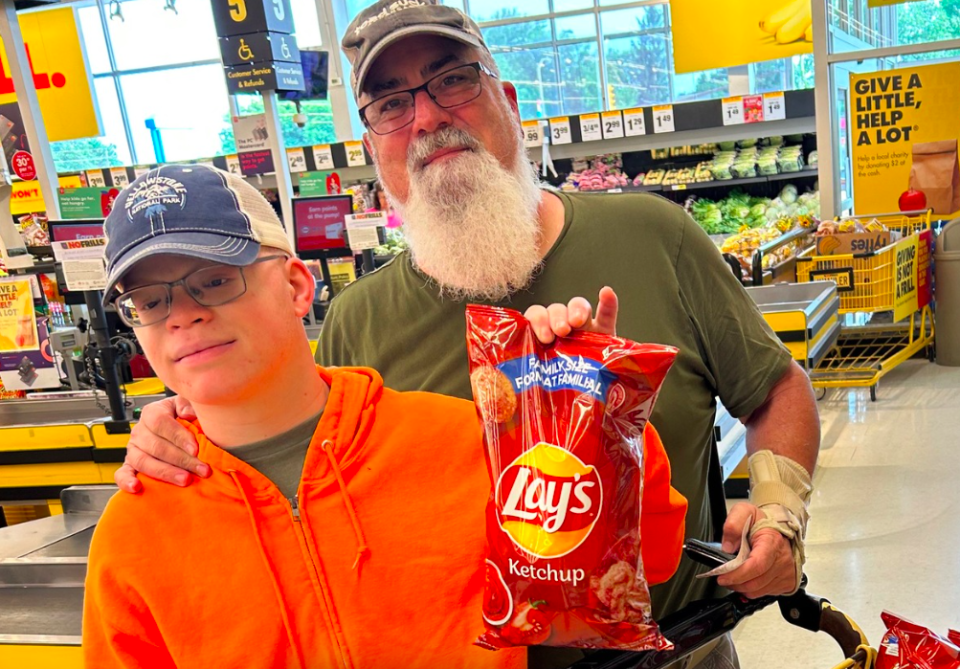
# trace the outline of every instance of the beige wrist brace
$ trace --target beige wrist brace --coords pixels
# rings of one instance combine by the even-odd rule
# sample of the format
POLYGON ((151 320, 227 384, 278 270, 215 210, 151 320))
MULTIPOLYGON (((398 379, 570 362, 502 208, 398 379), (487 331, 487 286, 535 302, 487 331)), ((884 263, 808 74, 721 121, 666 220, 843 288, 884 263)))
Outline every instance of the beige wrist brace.
POLYGON ((767 449, 753 454, 748 461, 750 477, 750 501, 761 510, 763 517, 751 527, 750 536, 763 529, 774 529, 790 541, 796 568, 796 582, 793 592, 799 589, 805 560, 804 543, 806 529, 809 518, 807 507, 813 488, 810 475, 803 467, 791 459, 777 455, 767 449))

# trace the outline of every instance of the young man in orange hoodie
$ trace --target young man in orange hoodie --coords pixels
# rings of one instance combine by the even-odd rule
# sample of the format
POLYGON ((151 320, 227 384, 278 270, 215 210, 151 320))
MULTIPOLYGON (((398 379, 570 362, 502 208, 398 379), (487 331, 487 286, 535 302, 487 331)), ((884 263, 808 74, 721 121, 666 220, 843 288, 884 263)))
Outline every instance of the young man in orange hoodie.
MULTIPOLYGON (((204 166, 171 166, 148 171, 121 193, 106 223, 108 275, 106 297, 135 331, 147 357, 164 383, 190 402, 199 417, 188 426, 200 443, 200 458, 212 467, 212 475, 185 490, 143 478, 145 495, 115 495, 98 524, 90 551, 83 629, 84 653, 89 667, 254 667, 261 668, 392 667, 525 667, 525 649, 492 653, 472 645, 483 626, 480 613, 484 580, 484 511, 490 488, 475 411, 471 402, 420 392, 398 393, 385 388, 378 373, 369 369, 316 368, 301 320, 312 306, 314 279, 295 254, 271 206, 244 180, 204 166)), ((686 503, 669 485, 669 466, 655 431, 647 429, 642 533, 657 538, 642 545, 646 575, 653 584, 669 579, 678 564, 686 503)))

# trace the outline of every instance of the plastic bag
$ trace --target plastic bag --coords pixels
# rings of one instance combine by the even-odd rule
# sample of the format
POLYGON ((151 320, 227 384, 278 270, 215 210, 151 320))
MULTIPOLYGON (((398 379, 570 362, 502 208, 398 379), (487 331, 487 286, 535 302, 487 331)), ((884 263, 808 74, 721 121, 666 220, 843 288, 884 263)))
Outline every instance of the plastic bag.
POLYGON ((947 640, 929 629, 906 620, 894 614, 884 611, 881 616, 888 629, 884 636, 878 655, 876 669, 960 669, 960 648, 956 645, 959 635, 955 632, 951 631, 947 640))
POLYGON ((623 339, 591 333, 577 333, 545 348, 536 338, 527 320, 518 312, 490 307, 467 307, 467 333, 471 380, 493 484, 487 511, 488 554, 483 615, 487 630, 476 643, 487 648, 538 645, 645 650, 670 648, 651 616, 650 599, 641 557, 640 517, 643 476, 643 433, 661 385, 678 352, 672 347, 637 344, 623 339))

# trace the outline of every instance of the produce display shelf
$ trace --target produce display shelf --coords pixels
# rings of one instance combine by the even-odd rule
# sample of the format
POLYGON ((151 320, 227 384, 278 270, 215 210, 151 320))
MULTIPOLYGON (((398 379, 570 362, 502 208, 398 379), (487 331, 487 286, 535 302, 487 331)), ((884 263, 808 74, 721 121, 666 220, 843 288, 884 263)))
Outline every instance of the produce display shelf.
POLYGON ((787 172, 774 175, 767 175, 767 180, 772 182, 776 181, 789 180, 796 178, 807 178, 814 177, 819 175, 818 169, 816 167, 812 168, 805 168, 802 170, 795 172, 787 172))
POLYGON ((662 191, 679 191, 718 187, 755 184, 760 183, 767 183, 769 180, 766 176, 759 177, 698 182, 683 184, 675 184, 662 186, 662 191))
POLYGON ((626 186, 609 189, 574 191, 570 192, 588 192, 609 193, 632 192, 672 192, 721 187, 730 187, 790 180, 804 178, 810 178, 818 176, 817 170, 804 170, 799 172, 749 178, 724 180, 714 180, 710 181, 667 185, 657 184, 634 186, 626 186))

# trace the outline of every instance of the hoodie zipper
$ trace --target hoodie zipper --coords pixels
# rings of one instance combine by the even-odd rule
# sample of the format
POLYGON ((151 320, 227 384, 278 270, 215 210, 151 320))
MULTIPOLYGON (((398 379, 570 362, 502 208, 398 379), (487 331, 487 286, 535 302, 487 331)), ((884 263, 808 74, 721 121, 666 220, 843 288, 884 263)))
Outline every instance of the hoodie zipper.
POLYGON ((324 587, 324 583, 312 552, 309 547, 309 543, 301 521, 301 512, 299 504, 299 493, 293 497, 288 498, 294 523, 294 527, 302 543, 302 549, 306 551, 308 564, 316 580, 332 623, 331 628, 331 637, 336 645, 341 661, 341 666, 348 668, 352 666, 352 662, 348 658, 347 654, 338 637, 336 630, 340 623, 335 620, 335 610, 324 587))

